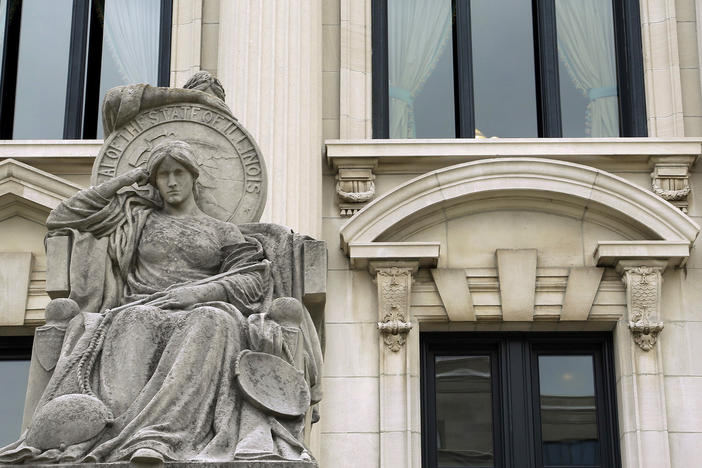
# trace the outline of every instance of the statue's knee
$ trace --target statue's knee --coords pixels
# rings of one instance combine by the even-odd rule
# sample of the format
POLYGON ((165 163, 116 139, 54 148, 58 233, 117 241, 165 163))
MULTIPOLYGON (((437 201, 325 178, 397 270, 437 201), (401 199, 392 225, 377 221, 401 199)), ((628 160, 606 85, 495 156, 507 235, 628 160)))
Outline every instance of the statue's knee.
POLYGON ((235 320, 226 312, 215 307, 207 306, 200 306, 189 312, 189 319, 197 321, 203 324, 208 328, 212 328, 223 329, 231 327, 235 325, 235 320))
POLYGON ((64 325, 80 312, 78 304, 74 300, 67 298, 58 298, 50 301, 46 306, 45 313, 46 321, 47 325, 64 325))

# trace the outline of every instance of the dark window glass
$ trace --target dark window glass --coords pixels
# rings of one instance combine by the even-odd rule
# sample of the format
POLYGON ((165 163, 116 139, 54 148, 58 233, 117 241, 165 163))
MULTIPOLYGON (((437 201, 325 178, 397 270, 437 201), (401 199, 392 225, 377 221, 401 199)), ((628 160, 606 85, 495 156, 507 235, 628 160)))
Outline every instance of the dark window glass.
POLYGON ((159 32, 161 0, 105 0, 104 15, 98 12, 99 16, 104 18, 104 23, 101 67, 97 137, 103 138, 101 115, 102 98, 108 90, 116 86, 134 83, 145 83, 158 86, 159 46, 159 32))
POLYGON ((17 440, 20 436, 28 379, 33 336, 0 336, 0 448, 17 440))
POLYGON ((557 0, 555 4, 556 10, 562 128, 564 137, 615 137, 619 136, 619 105, 617 85, 616 54, 613 24, 613 12, 611 0, 557 0))
POLYGON ((15 103, 13 139, 59 139, 63 136, 72 12, 72 0, 23 0, 21 17, 19 55, 17 67, 17 79, 15 103))
POLYGON ((388 39, 389 57, 388 66, 390 138, 455 138, 453 67, 453 50, 451 38, 452 10, 451 0, 388 0, 388 39))
POLYGON ((570 356, 566 355, 540 355, 538 360, 540 412, 543 449, 543 461, 545 466, 599 466, 600 462, 593 360, 591 355, 570 356))
POLYGON ((0 422, 0 447, 4 446, 17 440, 20 435, 28 378, 30 360, 0 360, 0 393, 0 422))
POLYGON ((437 452, 438 465, 445 467, 475 467, 492 466, 494 463, 492 415, 492 398, 491 365, 489 356, 435 356, 437 452))
POLYGON ((556 468, 579 467, 617 468, 621 467, 617 437, 616 402, 611 335, 602 333, 420 333, 422 356, 422 466, 426 468, 524 468, 556 468))
POLYGON ((511 137, 537 137, 538 133, 531 3, 520 0, 473 0, 470 2, 473 67, 473 83, 475 104, 475 129, 486 136, 511 137))

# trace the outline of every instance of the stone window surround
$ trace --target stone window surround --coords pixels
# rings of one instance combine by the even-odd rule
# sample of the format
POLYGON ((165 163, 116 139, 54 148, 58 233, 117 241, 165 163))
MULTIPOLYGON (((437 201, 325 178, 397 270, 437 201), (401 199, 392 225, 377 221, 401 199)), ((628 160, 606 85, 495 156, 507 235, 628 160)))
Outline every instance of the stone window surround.
MULTIPOLYGON (((383 195, 341 227, 341 246, 349 257, 352 268, 367 269, 377 284, 379 309, 380 447, 381 466, 421 466, 421 423, 419 415, 419 330, 486 329, 477 322, 424 323, 411 314, 410 293, 414 276, 419 268, 435 266, 440 253, 438 243, 375 242, 375 238, 426 205, 428 197, 404 212, 397 207, 410 204, 407 200, 421 198, 420 188, 440 170, 419 177, 383 195)), ((613 329, 619 374, 630 373, 617 385, 623 467, 670 467, 670 453, 665 416, 659 414, 665 406, 661 350, 654 346, 658 329, 642 333, 641 320, 655 328, 660 325, 660 281, 666 267, 683 265, 700 228, 651 192, 612 176, 613 185, 601 181, 615 192, 626 191, 633 207, 641 203, 643 217, 662 215, 676 227, 666 233, 656 228, 659 240, 624 242, 601 241, 592 256, 597 265, 615 267, 624 282, 627 292, 627 315, 614 322, 580 321, 581 330, 613 329), (637 291, 638 287, 654 293, 654 304, 648 302, 637 291)), ((653 153, 671 151, 671 157, 679 157, 681 152, 671 149, 669 144, 658 145, 656 139, 646 139, 638 150, 619 146, 620 154, 638 153, 638 164, 647 164, 653 153)), ((570 155, 562 153, 565 148, 572 150, 579 145, 575 142, 547 155, 558 159, 572 157, 610 165, 618 158, 596 153, 590 141, 590 155, 570 155)), ((516 321, 508 329, 526 331, 539 328, 538 322, 516 321)), ((694 143, 688 150, 693 163, 699 153, 699 140, 677 142, 678 150, 686 143, 694 143)), ((433 146, 434 154, 440 153, 440 145, 418 144, 416 148, 426 164, 427 149, 433 146)), ((340 159, 331 147, 336 142, 328 142, 328 157, 335 165, 340 159)), ((638 216, 619 204, 612 211, 625 216, 638 216)), ((365 156, 369 157, 368 146, 379 142, 365 142, 349 151, 363 147, 365 156)), ((445 159, 467 157, 459 154, 443 154, 435 157, 445 159)), ((411 156, 396 156, 400 163, 411 164, 411 156)), ((382 165, 383 159, 393 157, 386 154, 372 154, 382 165)), ((453 178, 444 176, 445 195, 453 178)), ((578 166, 586 171, 595 171, 607 178, 606 172, 578 166)), ((525 158, 513 158, 510 162, 529 163, 525 158)), ((489 155, 472 155, 475 160, 489 155)), ((396 142, 411 148, 410 142, 396 142)), ((463 169, 471 164, 457 164, 463 169)))

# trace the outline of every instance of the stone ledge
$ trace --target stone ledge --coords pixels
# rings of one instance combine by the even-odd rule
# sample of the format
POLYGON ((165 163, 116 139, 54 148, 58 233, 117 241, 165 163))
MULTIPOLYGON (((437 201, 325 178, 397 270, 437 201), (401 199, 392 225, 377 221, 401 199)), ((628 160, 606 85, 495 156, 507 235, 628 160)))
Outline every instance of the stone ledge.
POLYGON ((325 140, 327 162, 336 169, 340 162, 361 164, 365 161, 378 166, 374 174, 399 171, 422 172, 461 163, 491 158, 514 157, 535 157, 579 163, 610 171, 627 170, 648 171, 652 157, 658 161, 677 160, 684 156, 691 166, 702 152, 702 139, 698 138, 510 138, 458 139, 370 140, 325 140))
POLYGON ((164 464, 154 464, 132 463, 126 461, 109 463, 79 463, 57 464, 15 464, 1 465, 4 467, 26 467, 30 466, 36 468, 62 468, 69 467, 92 468, 125 468, 148 467, 154 468, 160 466, 168 468, 318 468, 317 462, 291 461, 285 461, 279 460, 275 461, 253 460, 250 461, 244 460, 239 461, 225 462, 203 462, 187 461, 167 462, 164 464))

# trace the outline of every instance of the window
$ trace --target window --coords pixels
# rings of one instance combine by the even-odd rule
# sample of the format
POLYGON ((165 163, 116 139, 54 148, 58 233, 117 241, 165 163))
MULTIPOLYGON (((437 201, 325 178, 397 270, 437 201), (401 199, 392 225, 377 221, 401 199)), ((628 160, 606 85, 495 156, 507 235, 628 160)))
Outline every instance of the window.
POLYGON ((373 138, 471 138, 475 136, 520 137, 588 137, 647 136, 638 2, 630 0, 374 0, 372 13, 373 55, 373 138))
POLYGON ((0 422, 0 448, 17 440, 20 435, 28 379, 33 337, 29 336, 1 336, 0 341, 0 394, 0 422))
POLYGON ((4 33, 2 39, 2 67, 0 79, 0 139, 58 139, 101 138, 100 106, 102 98, 108 89, 121 84, 143 83, 168 86, 169 79, 172 0, 0 0, 0 25, 4 33))
POLYGON ((489 334, 473 333, 423 333, 421 337, 422 357, 422 449, 423 466, 427 468, 482 467, 507 468, 620 467, 618 448, 611 337, 605 334, 569 333, 552 334, 536 333, 489 334))

